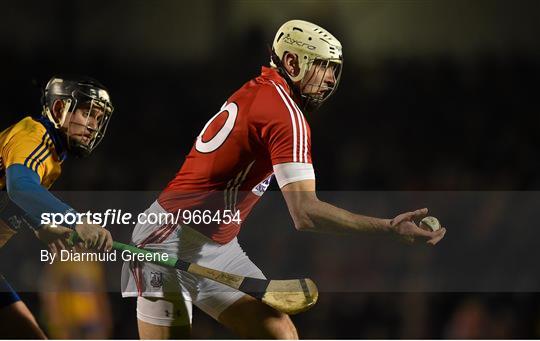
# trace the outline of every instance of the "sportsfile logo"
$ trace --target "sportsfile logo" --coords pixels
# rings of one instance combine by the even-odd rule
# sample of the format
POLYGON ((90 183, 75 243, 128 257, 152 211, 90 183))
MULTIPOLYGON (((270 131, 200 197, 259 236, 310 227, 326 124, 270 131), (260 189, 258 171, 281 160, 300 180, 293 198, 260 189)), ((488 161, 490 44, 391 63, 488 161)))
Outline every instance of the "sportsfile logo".
POLYGON ((52 227, 65 226, 70 226, 87 223, 99 225, 106 227, 110 224, 123 225, 146 224, 155 224, 162 225, 169 224, 176 225, 183 224, 188 225, 192 224, 197 225, 221 224, 228 225, 232 223, 241 225, 240 211, 227 209, 223 210, 187 210, 179 209, 175 213, 169 212, 143 212, 138 214, 135 219, 134 215, 129 212, 125 212, 121 209, 108 209, 104 212, 94 212, 88 211, 83 213, 71 211, 64 213, 52 213, 46 212, 41 214, 41 224, 52 227))
POLYGON ((300 47, 304 47, 310 50, 315 50, 316 48, 315 46, 298 40, 296 40, 290 37, 290 36, 288 33, 283 39, 284 42, 289 44, 291 45, 295 45, 300 47))

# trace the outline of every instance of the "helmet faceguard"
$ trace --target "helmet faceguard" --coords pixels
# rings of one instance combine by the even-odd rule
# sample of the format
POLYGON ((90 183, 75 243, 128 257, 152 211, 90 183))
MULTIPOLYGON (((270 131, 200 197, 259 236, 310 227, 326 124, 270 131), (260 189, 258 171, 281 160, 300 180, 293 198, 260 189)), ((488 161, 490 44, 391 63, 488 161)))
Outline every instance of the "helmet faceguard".
POLYGON ((340 80, 341 74, 342 63, 336 63, 329 60, 324 60, 318 59, 313 62, 311 68, 314 70, 308 70, 308 72, 300 84, 301 89, 300 94, 304 107, 308 110, 314 110, 321 106, 336 90, 340 80), (329 85, 326 81, 328 75, 332 81, 329 85))
POLYGON ((109 120, 114 110, 108 93, 105 87, 98 82, 88 78, 73 78, 65 79, 54 76, 46 85, 43 96, 43 115, 59 130, 65 135, 67 142, 67 147, 69 151, 77 156, 87 156, 94 150, 104 137, 109 120), (60 115, 53 114, 53 107, 58 100, 62 101, 63 107, 60 115))
POLYGON ((279 69, 282 74, 289 82, 293 89, 301 99, 303 107, 309 110, 316 109, 333 94, 337 88, 341 75, 343 60, 341 43, 331 34, 317 25, 301 20, 291 20, 282 25, 276 34, 273 44, 270 65, 279 69), (297 75, 292 75, 284 69, 283 60, 286 52, 297 54, 299 71, 297 75), (324 80, 333 72, 331 85, 324 80))

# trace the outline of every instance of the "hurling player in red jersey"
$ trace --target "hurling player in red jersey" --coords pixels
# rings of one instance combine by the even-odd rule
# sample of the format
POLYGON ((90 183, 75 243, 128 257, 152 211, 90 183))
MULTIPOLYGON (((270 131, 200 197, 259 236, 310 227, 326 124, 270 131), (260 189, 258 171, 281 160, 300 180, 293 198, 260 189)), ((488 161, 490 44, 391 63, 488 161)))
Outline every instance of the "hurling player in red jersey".
MULTIPOLYGON (((203 128, 180 170, 146 213, 211 212, 210 219, 190 219, 179 224, 137 224, 131 241, 138 246, 170 253, 184 260, 223 271, 256 278, 264 278, 263 273, 243 252, 236 238, 243 221, 263 194, 274 175, 283 194, 297 230, 345 234, 376 232, 392 234, 408 239, 417 238, 434 245, 444 237, 445 228, 432 233, 421 229, 413 222, 426 215, 427 208, 401 214, 393 219, 381 219, 354 214, 319 200, 315 190, 315 176, 311 155, 311 130, 303 114, 315 111, 336 89, 342 69, 342 54, 340 42, 323 28, 305 21, 293 20, 284 24, 278 31, 274 40, 270 67, 263 67, 261 75, 245 84, 229 98, 203 128)), ((292 339, 298 338, 296 329, 288 316, 273 309, 250 296, 212 281, 177 270, 164 268, 154 264, 129 262, 124 264, 122 279, 123 297, 137 296, 137 317, 141 338, 176 338, 189 336, 193 304, 242 337, 292 339)))

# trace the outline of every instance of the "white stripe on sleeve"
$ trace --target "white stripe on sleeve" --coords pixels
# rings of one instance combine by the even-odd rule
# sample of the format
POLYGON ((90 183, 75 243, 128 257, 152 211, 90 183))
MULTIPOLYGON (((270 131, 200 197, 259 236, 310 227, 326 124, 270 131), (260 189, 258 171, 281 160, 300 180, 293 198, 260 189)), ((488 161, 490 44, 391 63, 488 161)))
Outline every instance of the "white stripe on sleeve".
POLYGON ((285 91, 281 85, 277 85, 280 87, 292 104, 294 109, 296 113, 297 119, 299 126, 299 133, 300 137, 299 148, 299 162, 308 162, 307 157, 307 138, 308 140, 305 118, 302 112, 298 106, 294 101, 285 91))
POLYGON ((291 162, 285 163, 277 164, 273 166, 275 176, 277 181, 280 188, 290 183, 305 180, 315 180, 315 175, 313 165, 309 163, 300 163, 291 162))
POLYGON ((292 123, 293 133, 293 161, 296 162, 298 161, 297 156, 297 140, 296 123, 293 111, 287 100, 284 96, 284 95, 281 91, 280 87, 278 87, 272 80, 272 83, 276 89, 286 106, 289 111, 292 123))
POLYGON ((308 135, 305 118, 303 114, 296 104, 295 102, 294 105, 298 114, 301 116, 301 120, 304 130, 304 134, 305 134, 303 150, 304 154, 304 162, 308 162, 307 155, 308 149, 308 145, 307 143, 308 139, 308 135))

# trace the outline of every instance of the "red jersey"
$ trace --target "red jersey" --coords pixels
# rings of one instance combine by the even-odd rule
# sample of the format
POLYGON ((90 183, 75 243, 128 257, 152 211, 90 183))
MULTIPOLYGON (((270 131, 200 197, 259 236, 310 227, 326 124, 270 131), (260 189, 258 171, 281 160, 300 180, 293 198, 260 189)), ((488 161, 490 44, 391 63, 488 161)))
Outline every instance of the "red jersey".
MULTIPOLYGON (((239 213, 239 220, 243 222, 269 185, 274 173, 280 187, 292 182, 315 178, 311 158, 311 134, 309 126, 298 106, 292 98, 290 89, 287 83, 279 74, 276 69, 263 67, 261 75, 246 83, 227 100, 218 113, 211 118, 200 133, 180 170, 160 195, 158 201, 166 211, 177 214, 178 210, 200 211, 209 210, 213 214, 218 211, 230 210, 234 213, 239 213)), ((187 224, 220 244, 224 244, 232 240, 239 232, 241 225, 240 221, 227 222, 218 219, 209 223, 187 224)))

